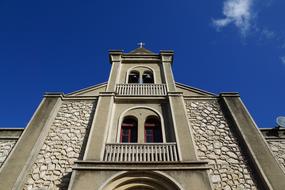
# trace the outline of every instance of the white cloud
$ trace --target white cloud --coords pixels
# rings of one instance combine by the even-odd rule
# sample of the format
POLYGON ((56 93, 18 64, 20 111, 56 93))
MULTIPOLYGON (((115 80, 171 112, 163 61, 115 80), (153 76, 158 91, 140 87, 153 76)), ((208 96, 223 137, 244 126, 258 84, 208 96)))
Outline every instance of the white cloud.
POLYGON ((261 36, 266 38, 267 39, 274 39, 276 36, 275 32, 267 29, 263 29, 262 31, 261 29, 261 36))
POLYGON ((238 27, 242 34, 245 35, 250 28, 251 23, 253 15, 252 12, 252 1, 254 0, 225 0, 223 7, 223 13, 225 17, 226 18, 218 19, 214 19, 213 22, 214 26, 215 26, 219 29, 225 27, 230 24, 233 23, 237 27, 238 27))
POLYGON ((283 57, 280 57, 282 63, 285 64, 285 56, 281 56, 283 57))

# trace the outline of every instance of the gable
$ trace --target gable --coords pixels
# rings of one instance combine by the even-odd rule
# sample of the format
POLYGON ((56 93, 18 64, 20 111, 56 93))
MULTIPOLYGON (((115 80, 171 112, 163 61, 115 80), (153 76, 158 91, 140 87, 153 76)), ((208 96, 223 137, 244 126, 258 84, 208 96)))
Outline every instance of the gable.
POLYGON ((213 93, 212 93, 196 88, 192 87, 179 83, 176 82, 176 87, 178 92, 183 92, 183 96, 211 96, 209 97, 217 96, 213 93))
POLYGON ((108 82, 105 82, 103 83, 89 87, 82 89, 68 94, 66 95, 73 96, 98 96, 100 92, 104 92, 106 91, 107 83, 108 82))

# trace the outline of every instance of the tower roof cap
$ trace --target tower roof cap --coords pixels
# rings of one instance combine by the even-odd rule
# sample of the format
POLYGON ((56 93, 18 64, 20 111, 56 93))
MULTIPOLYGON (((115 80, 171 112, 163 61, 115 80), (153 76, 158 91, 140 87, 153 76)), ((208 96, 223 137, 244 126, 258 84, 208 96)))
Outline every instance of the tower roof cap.
POLYGON ((143 47, 139 47, 135 49, 128 53, 129 54, 147 54, 154 55, 155 53, 143 47))

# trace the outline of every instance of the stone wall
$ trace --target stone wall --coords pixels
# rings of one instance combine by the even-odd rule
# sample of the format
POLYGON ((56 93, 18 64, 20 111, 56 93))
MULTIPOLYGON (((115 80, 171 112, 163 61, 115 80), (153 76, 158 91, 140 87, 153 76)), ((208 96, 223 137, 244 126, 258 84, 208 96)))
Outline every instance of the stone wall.
POLYGON ((268 142, 269 146, 271 149, 274 155, 274 156, 279 163, 285 173, 285 142, 284 138, 283 140, 275 140, 267 139, 267 144, 268 142))
POLYGON ((242 153, 237 140, 230 129, 217 101, 212 99, 210 100, 186 100, 186 107, 192 130, 194 134, 194 139, 196 146, 199 159, 204 160, 208 160, 211 167, 209 174, 215 190, 251 189, 257 189, 256 185, 244 155, 242 153))
POLYGON ((53 123, 49 130, 48 134, 44 141, 44 143, 39 152, 29 174, 28 174, 24 188, 25 190, 36 189, 51 189, 55 190, 59 189, 63 190, 67 188, 71 174, 73 164, 81 155, 81 149, 83 144, 86 139, 86 133, 90 126, 92 120, 91 115, 94 109, 94 101, 64 101, 61 106, 53 123))
POLYGON ((10 152, 13 148, 16 142, 16 140, 5 140, 1 139, 0 142, 0 169, 3 164, 5 160, 9 154, 10 152))

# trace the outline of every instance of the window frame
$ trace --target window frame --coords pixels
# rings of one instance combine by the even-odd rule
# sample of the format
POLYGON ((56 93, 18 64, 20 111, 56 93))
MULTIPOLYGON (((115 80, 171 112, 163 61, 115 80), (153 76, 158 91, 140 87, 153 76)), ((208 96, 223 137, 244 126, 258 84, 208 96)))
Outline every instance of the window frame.
POLYGON ((120 136, 120 143, 137 143, 138 141, 138 121, 136 117, 132 116, 125 116, 123 120, 121 125, 120 136), (125 135, 124 134, 124 130, 128 129, 126 130, 128 130, 128 137, 127 135, 128 140, 127 142, 123 142, 123 139, 125 135), (129 123, 123 123, 128 119, 133 119, 133 120, 135 124, 129 123), (134 139, 136 140, 133 140, 134 139))
POLYGON ((163 138, 162 131, 161 122, 159 118, 155 116, 147 116, 144 125, 144 142, 147 143, 161 143, 163 142, 163 138), (151 129, 151 138, 152 138, 151 142, 149 142, 147 141, 148 137, 147 130, 148 130, 151 129), (148 119, 154 119, 155 122, 151 123, 147 123, 148 119))

